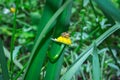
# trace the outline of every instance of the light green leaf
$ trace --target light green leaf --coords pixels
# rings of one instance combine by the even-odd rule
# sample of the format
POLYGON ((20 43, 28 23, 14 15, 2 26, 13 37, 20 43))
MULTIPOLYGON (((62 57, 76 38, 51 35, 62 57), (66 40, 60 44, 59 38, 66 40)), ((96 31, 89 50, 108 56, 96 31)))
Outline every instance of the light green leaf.
POLYGON ((92 63, 93 75, 93 80, 101 80, 101 75, 100 68, 100 64, 99 60, 98 53, 96 45, 96 43, 94 43, 93 53, 92 58, 92 63))

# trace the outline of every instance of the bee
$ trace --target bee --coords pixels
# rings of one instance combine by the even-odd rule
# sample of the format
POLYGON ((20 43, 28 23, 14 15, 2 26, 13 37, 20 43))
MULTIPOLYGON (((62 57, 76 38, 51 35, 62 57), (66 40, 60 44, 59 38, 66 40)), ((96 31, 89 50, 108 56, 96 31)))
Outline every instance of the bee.
POLYGON ((61 35, 62 37, 69 38, 70 36, 71 35, 67 32, 63 32, 61 35))

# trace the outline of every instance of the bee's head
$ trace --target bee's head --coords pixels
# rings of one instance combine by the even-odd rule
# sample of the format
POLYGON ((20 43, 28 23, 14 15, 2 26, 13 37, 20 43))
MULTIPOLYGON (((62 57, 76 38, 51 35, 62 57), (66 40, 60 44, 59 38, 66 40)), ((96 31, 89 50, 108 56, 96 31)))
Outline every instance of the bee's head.
POLYGON ((60 35, 63 37, 68 38, 70 37, 70 34, 66 32, 64 32, 60 35))

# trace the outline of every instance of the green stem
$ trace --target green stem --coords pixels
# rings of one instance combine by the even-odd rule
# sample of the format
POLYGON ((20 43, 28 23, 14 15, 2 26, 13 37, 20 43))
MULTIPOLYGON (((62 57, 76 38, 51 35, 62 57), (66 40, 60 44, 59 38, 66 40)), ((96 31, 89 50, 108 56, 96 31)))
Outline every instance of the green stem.
POLYGON ((104 53, 102 57, 101 66, 101 78, 102 80, 104 76, 102 75, 104 75, 103 71, 105 60, 106 54, 104 53))
POLYGON ((94 12, 96 18, 97 18, 97 14, 95 9, 91 0, 89 0, 92 8, 94 12))
POLYGON ((112 51, 111 47, 109 45, 107 41, 108 48, 111 54, 113 59, 114 59, 115 63, 119 68, 120 70, 120 65, 119 64, 116 57, 115 57, 113 52, 112 51))
POLYGON ((27 64, 25 64, 22 69, 16 76, 14 79, 15 80, 19 79, 18 78, 25 69, 27 66, 27 64))
POLYGON ((13 12, 14 17, 13 24, 13 33, 12 31, 13 34, 12 35, 10 49, 10 54, 11 52, 10 61, 11 59, 10 64, 10 68, 11 76, 10 74, 11 80, 13 80, 13 74, 14 70, 13 57, 13 52, 15 44, 14 46, 15 42, 15 38, 16 30, 16 20, 17 12, 18 4, 18 0, 16 0, 16 9, 14 14, 13 12))

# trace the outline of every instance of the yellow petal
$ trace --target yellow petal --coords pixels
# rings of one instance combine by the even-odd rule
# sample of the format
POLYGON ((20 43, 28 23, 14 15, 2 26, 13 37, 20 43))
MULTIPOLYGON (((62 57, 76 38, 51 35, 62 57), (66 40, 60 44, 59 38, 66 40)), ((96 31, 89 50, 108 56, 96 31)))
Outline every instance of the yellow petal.
POLYGON ((56 41, 62 43, 69 45, 72 43, 70 38, 68 38, 60 36, 60 37, 57 38, 56 41))

